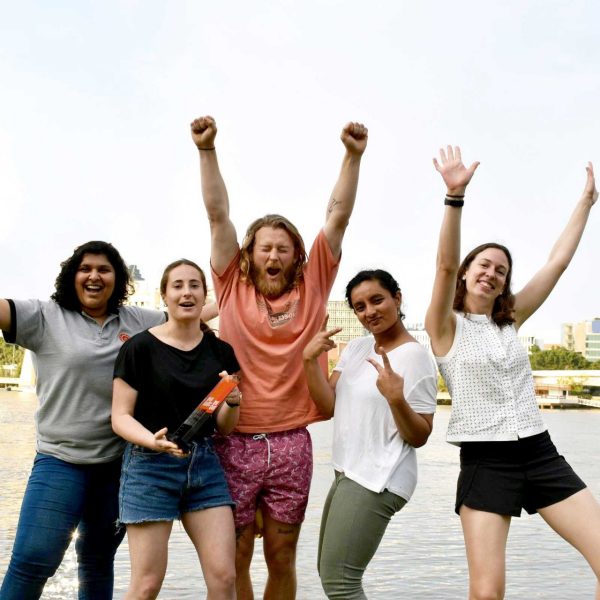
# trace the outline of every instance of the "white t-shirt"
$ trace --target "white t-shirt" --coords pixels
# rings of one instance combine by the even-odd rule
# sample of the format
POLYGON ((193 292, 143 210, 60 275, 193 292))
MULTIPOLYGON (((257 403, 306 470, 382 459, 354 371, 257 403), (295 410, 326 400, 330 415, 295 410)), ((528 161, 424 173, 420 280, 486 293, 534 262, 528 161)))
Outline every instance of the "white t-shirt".
POLYGON ((527 353, 519 341, 514 325, 499 326, 485 315, 456 313, 456 330, 452 347, 446 356, 436 358, 441 373, 445 380, 452 399, 452 410, 446 441, 460 445, 461 441, 507 441, 539 434, 546 429, 537 404, 529 359, 527 353))
MULTIPOLYGON (((378 493, 386 489, 409 501, 417 482, 417 465, 415 449, 401 438, 388 403, 376 387, 377 371, 366 359, 371 357, 381 365, 383 360, 374 350, 374 337, 368 336, 352 340, 348 345, 335 369, 341 373, 336 388, 332 460, 334 468, 364 487, 378 493)), ((425 348, 416 342, 410 342, 393 349, 388 355, 392 369, 404 378, 404 397, 416 413, 434 414, 436 406, 437 376, 434 361, 425 348)))

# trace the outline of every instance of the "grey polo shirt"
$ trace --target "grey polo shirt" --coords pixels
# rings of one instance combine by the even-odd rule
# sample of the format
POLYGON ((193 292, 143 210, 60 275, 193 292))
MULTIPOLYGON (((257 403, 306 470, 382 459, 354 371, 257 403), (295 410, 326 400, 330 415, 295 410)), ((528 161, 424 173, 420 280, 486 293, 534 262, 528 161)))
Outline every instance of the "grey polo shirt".
POLYGON ((133 307, 120 307, 118 314, 111 314, 102 325, 84 313, 63 309, 53 301, 11 300, 12 324, 11 331, 4 335, 6 339, 32 351, 37 377, 36 390, 40 405, 36 413, 37 451, 73 463, 85 464, 106 462, 119 458, 125 442, 112 432, 111 422, 112 385, 114 361, 123 342, 136 333, 164 322, 164 312, 133 307))

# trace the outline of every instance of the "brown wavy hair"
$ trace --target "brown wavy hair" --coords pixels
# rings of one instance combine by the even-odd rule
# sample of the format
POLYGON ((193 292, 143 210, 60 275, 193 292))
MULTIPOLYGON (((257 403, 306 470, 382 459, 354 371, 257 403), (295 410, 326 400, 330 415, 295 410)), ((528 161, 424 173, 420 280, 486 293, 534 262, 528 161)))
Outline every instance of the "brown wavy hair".
POLYGON ((251 275, 252 261, 252 255, 257 231, 263 227, 270 227, 276 229, 283 229, 289 234, 293 242, 295 255, 294 270, 295 269, 292 287, 296 287, 302 279, 304 266, 307 260, 306 252, 303 240, 296 227, 287 219, 281 215, 273 214, 269 214, 254 221, 248 228, 241 246, 239 268, 241 272, 240 280, 250 284, 252 281, 251 275))
MULTIPOLYGON (((207 284, 205 275, 202 269, 194 262, 188 259, 183 258, 174 261, 165 267, 160 282, 160 293, 164 300, 169 277, 172 270, 179 266, 184 265, 189 266, 197 270, 199 273, 205 297, 206 299, 207 291, 207 284)), ((215 335, 213 331, 202 319, 200 322, 200 329, 205 333, 209 333, 215 335)))
POLYGON ((499 327, 516 322, 513 316, 514 312, 514 296, 511 290, 511 284, 513 261, 509 250, 504 246, 498 243, 490 242, 478 246, 469 252, 463 260, 457 273, 457 277, 456 288, 453 307, 455 311, 464 312, 464 302, 467 290, 465 281, 463 277, 476 256, 480 253, 489 248, 497 249, 503 252, 506 256, 508 261, 509 267, 504 288, 501 295, 496 298, 492 311, 492 319, 499 327))

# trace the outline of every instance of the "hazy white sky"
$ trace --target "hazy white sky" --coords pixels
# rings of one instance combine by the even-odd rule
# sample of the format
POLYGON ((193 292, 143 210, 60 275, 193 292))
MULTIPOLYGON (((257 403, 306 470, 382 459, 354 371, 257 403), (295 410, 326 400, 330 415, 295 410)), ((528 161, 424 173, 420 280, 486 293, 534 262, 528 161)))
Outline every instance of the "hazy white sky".
MULTIPOLYGON (((346 281, 361 267, 382 267, 392 271, 402 286, 408 323, 422 322, 430 294, 444 188, 430 161, 441 144, 461 144, 465 161, 481 160, 464 209, 463 251, 483 241, 498 240, 513 250, 517 289, 541 266, 584 187, 586 161, 592 160, 600 173, 600 46, 598 42, 599 4, 593 0, 414 1, 390 0, 368 3, 355 0, 253 1, 93 1, 1 1, 0 40, 0 217, 1 297, 49 297, 60 263, 78 244, 91 239, 110 240, 149 279, 156 279, 165 264, 184 255, 208 268, 209 232, 200 196, 197 155, 189 136, 190 119, 212 113, 220 127, 217 142, 221 167, 230 195, 232 216, 240 237, 251 220, 268 212, 279 212, 294 221, 309 245, 324 220, 325 209, 344 151, 338 135, 347 120, 362 120, 369 128, 369 146, 364 157, 357 205, 344 242, 343 262, 332 298, 341 298, 346 281)), ((595 207, 575 260, 546 304, 521 330, 558 341, 560 322, 600 317, 600 207, 595 207)))

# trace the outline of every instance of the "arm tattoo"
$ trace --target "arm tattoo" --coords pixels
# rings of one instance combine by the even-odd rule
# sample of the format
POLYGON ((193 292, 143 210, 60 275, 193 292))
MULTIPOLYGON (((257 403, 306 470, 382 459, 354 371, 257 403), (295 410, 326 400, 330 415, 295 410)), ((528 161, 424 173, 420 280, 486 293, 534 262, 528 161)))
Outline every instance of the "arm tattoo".
POLYGON ((334 197, 332 197, 328 205, 327 212, 328 214, 332 213, 335 206, 339 204, 341 202, 334 197))

